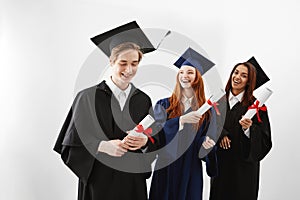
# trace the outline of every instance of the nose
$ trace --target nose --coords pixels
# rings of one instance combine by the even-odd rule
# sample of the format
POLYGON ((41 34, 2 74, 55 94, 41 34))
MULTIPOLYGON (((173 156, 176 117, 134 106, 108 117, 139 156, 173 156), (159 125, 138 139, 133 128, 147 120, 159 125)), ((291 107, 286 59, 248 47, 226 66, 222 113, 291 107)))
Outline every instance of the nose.
POLYGON ((188 76, 189 74, 184 72, 183 75, 184 78, 188 78, 188 76))
POLYGON ((233 77, 236 79, 240 79, 241 78, 240 74, 237 74, 233 77))
POLYGON ((126 72, 131 73, 132 73, 133 69, 130 63, 128 66, 127 64, 126 72))

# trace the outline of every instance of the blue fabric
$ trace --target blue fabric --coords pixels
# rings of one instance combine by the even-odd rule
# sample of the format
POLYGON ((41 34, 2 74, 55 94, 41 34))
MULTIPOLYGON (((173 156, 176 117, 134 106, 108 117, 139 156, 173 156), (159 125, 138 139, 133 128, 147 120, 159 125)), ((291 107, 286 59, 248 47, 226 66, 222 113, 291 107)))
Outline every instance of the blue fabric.
POLYGON ((178 59, 178 60, 173 64, 180 69, 182 67, 180 66, 186 65, 191 66, 195 68, 203 75, 215 65, 214 63, 199 53, 193 49, 189 47, 178 59))
MULTIPOLYGON (((156 170, 153 175, 149 199, 152 200, 184 200, 188 199, 195 200, 202 200, 203 179, 202 170, 202 160, 207 162, 206 163, 207 172, 209 176, 213 176, 217 175, 217 164, 215 147, 212 151, 206 150, 201 146, 207 134, 208 135, 212 135, 216 134, 216 119, 215 112, 211 109, 212 114, 210 123, 204 121, 203 123, 197 131, 194 130, 191 124, 185 124, 183 129, 179 132, 179 118, 167 119, 168 115, 166 111, 170 104, 168 98, 159 101, 156 105, 154 111, 156 122, 162 126, 165 138, 165 145, 160 153, 159 153, 155 168, 156 170), (163 168, 160 166, 169 161, 175 161, 163 168), (204 157, 199 157, 200 153, 204 157)), ((191 112, 190 108, 187 112, 191 112)))
POLYGON ((183 62, 181 66, 188 65, 186 66, 191 66, 197 69, 200 73, 201 74, 203 75, 204 74, 203 72, 203 68, 199 61, 196 61, 198 60, 191 58, 186 59, 184 62, 183 62))

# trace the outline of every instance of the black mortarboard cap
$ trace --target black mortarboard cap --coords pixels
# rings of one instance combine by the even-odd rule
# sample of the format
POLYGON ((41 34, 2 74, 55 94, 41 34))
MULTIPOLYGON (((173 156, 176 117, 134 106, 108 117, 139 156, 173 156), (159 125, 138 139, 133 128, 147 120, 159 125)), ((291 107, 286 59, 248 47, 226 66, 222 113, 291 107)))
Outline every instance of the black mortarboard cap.
POLYGON ((210 69, 215 65, 214 63, 191 48, 189 47, 174 64, 176 67, 181 68, 181 66, 186 65, 194 67, 198 70, 201 74, 202 75, 210 69))
POLYGON ((270 80, 269 78, 263 70, 255 58, 256 57, 251 57, 247 62, 251 63, 255 68, 256 70, 256 84, 255 89, 259 88, 262 85, 266 83, 266 82, 270 80))
POLYGON ((112 49, 120 44, 127 42, 132 42, 140 46, 141 52, 146 53, 154 51, 155 49, 152 44, 144 33, 136 22, 137 21, 133 21, 133 22, 128 23, 103 33, 91 38, 92 42, 98 46, 108 57, 111 55, 111 51, 112 49))

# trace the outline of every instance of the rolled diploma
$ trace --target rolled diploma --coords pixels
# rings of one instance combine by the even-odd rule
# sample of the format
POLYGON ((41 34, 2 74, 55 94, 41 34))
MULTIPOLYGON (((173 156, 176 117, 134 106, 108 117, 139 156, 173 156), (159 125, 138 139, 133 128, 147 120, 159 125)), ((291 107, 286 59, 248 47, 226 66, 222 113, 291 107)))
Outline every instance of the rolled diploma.
MULTIPOLYGON (((152 116, 148 114, 139 124, 140 125, 142 125, 144 129, 145 130, 151 126, 154 122, 155 121, 153 117, 152 116)), ((135 136, 138 137, 148 137, 145 134, 141 133, 135 131, 135 127, 134 129, 129 131, 129 135, 135 136)))
MULTIPOLYGON (((260 108, 267 100, 271 95, 274 92, 268 88, 264 88, 264 89, 258 97, 257 95, 257 98, 255 102, 253 103, 255 104, 257 100, 260 102, 259 105, 260 108)), ((256 109, 249 109, 245 114, 242 119, 247 118, 251 119, 256 113, 256 109)))
POLYGON ((206 101, 196 112, 197 112, 201 115, 202 115, 208 110, 211 108, 211 104, 210 106, 206 101))
MULTIPOLYGON (((223 97, 225 93, 226 92, 222 89, 219 90, 221 91, 216 94, 212 95, 210 99, 211 99, 212 102, 216 102, 220 100, 219 99, 223 97)), ((201 115, 202 115, 208 110, 212 107, 212 106, 207 103, 207 101, 195 112, 197 112, 201 115)))

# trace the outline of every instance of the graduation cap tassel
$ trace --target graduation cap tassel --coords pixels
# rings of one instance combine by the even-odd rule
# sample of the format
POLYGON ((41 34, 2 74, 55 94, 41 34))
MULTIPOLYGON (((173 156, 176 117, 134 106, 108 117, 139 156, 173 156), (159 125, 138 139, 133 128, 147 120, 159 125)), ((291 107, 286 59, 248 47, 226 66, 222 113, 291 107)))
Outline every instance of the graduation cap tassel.
POLYGON ((169 29, 168 31, 161 40, 158 44, 156 48, 157 50, 161 44, 166 37, 171 34, 171 32, 169 29))

